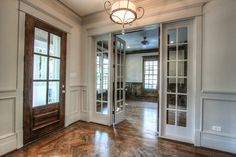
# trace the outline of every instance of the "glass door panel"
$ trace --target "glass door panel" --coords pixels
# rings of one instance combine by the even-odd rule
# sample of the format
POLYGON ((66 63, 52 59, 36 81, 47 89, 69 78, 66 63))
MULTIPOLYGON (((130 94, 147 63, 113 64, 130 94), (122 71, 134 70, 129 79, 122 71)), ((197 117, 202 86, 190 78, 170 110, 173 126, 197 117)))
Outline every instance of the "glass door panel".
POLYGON ((33 107, 36 107, 45 105, 49 104, 58 103, 60 99, 60 74, 61 66, 60 64, 61 60, 60 56, 61 50, 61 37, 58 36, 38 28, 35 28, 34 50, 34 54, 33 81, 33 107), (53 80, 54 81, 49 81, 49 80, 53 80))
POLYGON ((166 124, 184 127, 188 126, 187 125, 187 79, 188 52, 187 27, 180 27, 182 28, 170 29, 167 32, 167 80, 166 109, 166 124))
POLYGON ((107 115, 108 113, 108 108, 109 86, 109 64, 108 45, 108 40, 98 40, 96 43, 96 51, 97 49, 96 56, 96 112, 99 113, 107 115))

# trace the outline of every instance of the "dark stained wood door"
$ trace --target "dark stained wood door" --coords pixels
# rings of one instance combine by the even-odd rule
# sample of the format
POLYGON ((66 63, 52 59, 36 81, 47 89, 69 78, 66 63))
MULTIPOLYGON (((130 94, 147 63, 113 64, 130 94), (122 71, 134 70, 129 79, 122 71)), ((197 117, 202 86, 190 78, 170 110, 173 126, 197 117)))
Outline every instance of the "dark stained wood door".
POLYGON ((24 124, 23 123, 24 135, 24 143, 27 143, 31 141, 39 138, 44 135, 63 127, 64 126, 65 112, 65 87, 66 43, 66 33, 62 31, 57 29, 52 26, 33 17, 29 15, 26 15, 25 30, 25 45, 24 68, 24 114, 23 118, 24 124))

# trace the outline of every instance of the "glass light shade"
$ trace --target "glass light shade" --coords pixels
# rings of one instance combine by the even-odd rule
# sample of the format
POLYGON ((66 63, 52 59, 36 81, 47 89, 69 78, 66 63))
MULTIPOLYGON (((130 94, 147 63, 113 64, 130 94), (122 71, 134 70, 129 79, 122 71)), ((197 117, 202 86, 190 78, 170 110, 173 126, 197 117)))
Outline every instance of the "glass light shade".
POLYGON ((113 4, 111 8, 111 12, 110 16, 111 20, 112 20, 116 23, 123 24, 127 24, 132 22, 136 20, 137 16, 136 11, 136 7, 132 2, 125 0, 120 0, 122 1, 118 1, 113 4))

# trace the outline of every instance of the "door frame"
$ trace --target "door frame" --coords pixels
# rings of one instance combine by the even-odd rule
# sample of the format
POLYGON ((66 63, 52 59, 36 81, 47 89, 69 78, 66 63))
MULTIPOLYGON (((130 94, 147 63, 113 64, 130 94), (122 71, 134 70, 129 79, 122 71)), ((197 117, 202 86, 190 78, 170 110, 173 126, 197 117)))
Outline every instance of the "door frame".
MULTIPOLYGON (((62 93, 62 91, 66 89, 66 61, 67 39, 67 33, 39 19, 28 14, 26 14, 25 17, 25 41, 24 46, 25 44, 24 53, 24 85, 23 90, 24 88, 23 95, 23 143, 25 144, 29 142, 37 139, 44 135, 49 134, 49 133, 64 127, 65 121, 65 101, 66 93, 62 93), (59 115, 59 121, 51 126, 50 125, 47 129, 46 127, 36 133, 32 133, 31 130, 33 129, 32 122, 32 115, 33 115, 32 111, 33 107, 32 108, 33 90, 32 84, 33 80, 33 57, 34 53, 33 50, 34 32, 33 27, 37 27, 47 31, 54 34, 59 35, 61 38, 61 59, 64 63, 65 64, 60 64, 60 86, 59 90, 60 94, 59 115), (64 86, 63 88, 61 85, 62 81, 64 86)), ((42 111, 45 107, 49 107, 48 106, 40 106, 35 108, 42 108, 42 111)), ((49 43, 51 41, 48 41, 48 45, 49 43)), ((51 106, 50 107, 53 107, 53 105, 51 106)))

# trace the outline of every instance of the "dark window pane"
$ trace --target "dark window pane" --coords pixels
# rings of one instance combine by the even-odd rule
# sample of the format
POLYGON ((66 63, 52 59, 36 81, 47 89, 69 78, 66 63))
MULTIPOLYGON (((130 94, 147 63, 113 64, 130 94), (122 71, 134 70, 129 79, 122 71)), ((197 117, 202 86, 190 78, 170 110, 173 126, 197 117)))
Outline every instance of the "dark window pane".
POLYGON ((176 100, 176 95, 172 94, 167 94, 167 108, 175 109, 175 108, 176 102, 175 104, 176 100))
POLYGON ((178 81, 178 93, 187 93, 187 79, 185 78, 179 78, 178 81))
POLYGON ((175 111, 169 110, 167 110, 167 124, 174 125, 175 125, 175 111))
POLYGON ((168 78, 167 81, 167 92, 176 92, 176 79, 174 78, 168 78))
POLYGON ((178 109, 182 110, 186 110, 187 108, 187 96, 185 95, 178 95, 177 98, 178 105, 178 109))
POLYGON ((177 126, 187 127, 186 126, 186 112, 184 112, 178 111, 177 114, 177 126))

